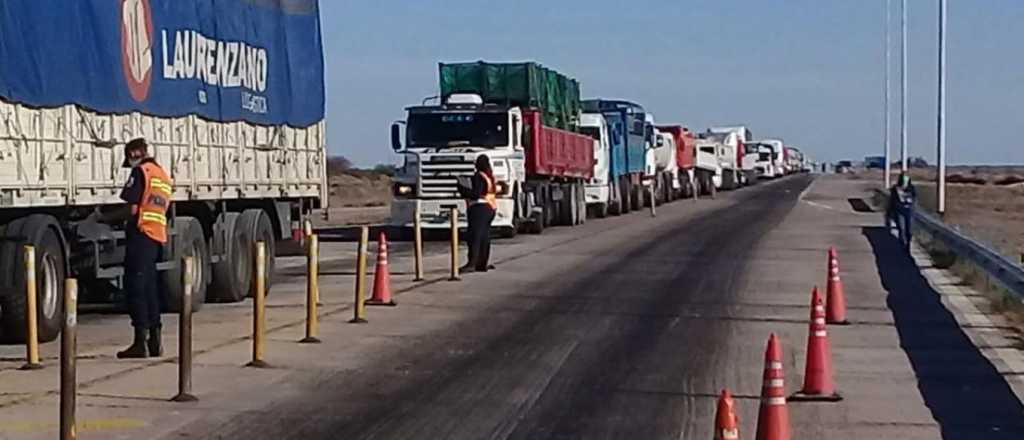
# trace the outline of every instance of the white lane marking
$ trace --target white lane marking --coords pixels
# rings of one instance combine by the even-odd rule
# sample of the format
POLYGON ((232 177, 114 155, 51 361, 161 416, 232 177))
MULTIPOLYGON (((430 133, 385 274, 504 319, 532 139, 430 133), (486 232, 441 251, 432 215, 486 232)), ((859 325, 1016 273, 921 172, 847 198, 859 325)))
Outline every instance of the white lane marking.
POLYGON ((802 202, 814 207, 831 210, 836 211, 838 210, 828 205, 823 204, 807 200, 801 200, 802 202))

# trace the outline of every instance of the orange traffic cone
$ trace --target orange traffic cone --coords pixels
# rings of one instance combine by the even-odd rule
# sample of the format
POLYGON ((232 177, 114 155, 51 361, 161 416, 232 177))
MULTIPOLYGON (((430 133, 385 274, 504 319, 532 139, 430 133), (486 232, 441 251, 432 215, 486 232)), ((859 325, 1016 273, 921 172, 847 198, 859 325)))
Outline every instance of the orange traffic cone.
POLYGON ((718 402, 715 425, 714 440, 739 440, 739 420, 735 412, 735 405, 731 394, 727 389, 722 391, 721 395, 718 402))
POLYGON ((846 301, 843 286, 839 272, 839 263, 837 253, 834 247, 830 247, 828 254, 828 271, 827 294, 827 323, 837 325, 849 325, 846 315, 846 301))
POLYGON ((781 345, 776 335, 772 334, 769 339, 765 355, 765 366, 761 401, 757 427, 756 440, 791 440, 791 433, 789 416, 785 393, 784 374, 782 360, 782 350, 781 345))
POLYGON ((395 306, 396 304, 392 299, 390 285, 390 276, 388 266, 387 237, 382 231, 379 236, 379 242, 377 263, 374 275, 374 282, 372 296, 369 300, 365 301, 365 305, 378 306, 395 306))
POLYGON ((803 389, 789 398, 793 401, 818 401, 837 402, 843 399, 836 391, 833 380, 832 359, 825 317, 826 313, 824 304, 818 288, 816 286, 812 293, 812 304, 810 328, 808 338, 806 368, 803 389))

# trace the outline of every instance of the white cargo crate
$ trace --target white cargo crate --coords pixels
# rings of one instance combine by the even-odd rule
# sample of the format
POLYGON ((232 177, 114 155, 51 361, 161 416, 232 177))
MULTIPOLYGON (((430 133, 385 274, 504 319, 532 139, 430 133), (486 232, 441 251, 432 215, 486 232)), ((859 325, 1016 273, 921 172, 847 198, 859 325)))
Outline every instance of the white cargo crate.
POLYGON ((324 122, 300 129, 283 126, 259 126, 243 122, 224 123, 207 121, 198 117, 160 118, 140 114, 112 115, 97 114, 73 105, 50 109, 37 109, 0 100, 0 208, 93 205, 121 203, 118 197, 129 171, 121 167, 124 144, 137 136, 147 138, 151 152, 174 180, 175 201, 265 198, 318 198, 326 205, 326 162, 324 122))

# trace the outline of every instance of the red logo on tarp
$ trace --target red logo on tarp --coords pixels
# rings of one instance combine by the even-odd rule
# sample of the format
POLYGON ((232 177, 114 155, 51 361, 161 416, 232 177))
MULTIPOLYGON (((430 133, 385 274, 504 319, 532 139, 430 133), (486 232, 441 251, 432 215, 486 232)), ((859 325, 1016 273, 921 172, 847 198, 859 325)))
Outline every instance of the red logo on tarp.
POLYGON ((144 102, 148 96, 152 79, 153 59, 153 26, 149 0, 122 0, 121 11, 121 42, 123 71, 128 88, 133 98, 138 102, 144 102))

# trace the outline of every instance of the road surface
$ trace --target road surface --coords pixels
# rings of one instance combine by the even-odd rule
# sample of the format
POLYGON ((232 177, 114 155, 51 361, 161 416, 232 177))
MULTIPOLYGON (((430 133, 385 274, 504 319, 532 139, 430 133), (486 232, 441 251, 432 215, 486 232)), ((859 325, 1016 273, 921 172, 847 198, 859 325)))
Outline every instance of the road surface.
POLYGON ((554 264, 566 253, 583 255, 584 264, 535 280, 523 274, 517 296, 532 296, 529 306, 516 297, 494 303, 464 323, 438 332, 401 350, 400 356, 367 370, 328 372, 299 397, 209 428, 197 423, 193 438, 331 439, 632 438, 655 439, 685 437, 686 414, 706 413, 705 401, 691 398, 716 391, 714 370, 730 357, 731 309, 740 303, 738 292, 745 281, 752 248, 788 214, 811 179, 800 177, 737 194, 733 203, 649 230, 644 239, 624 244, 616 240, 580 240, 551 253, 500 265, 499 271, 507 272, 548 259, 554 264))

